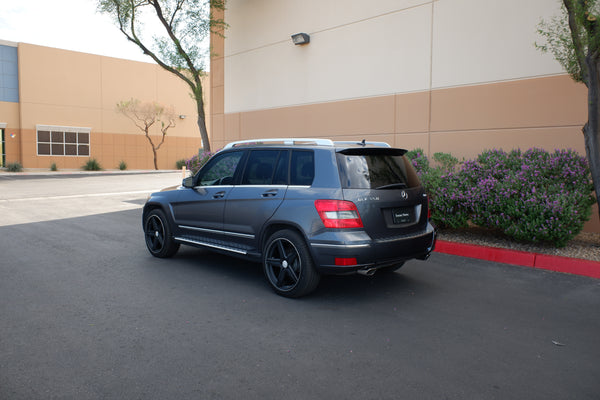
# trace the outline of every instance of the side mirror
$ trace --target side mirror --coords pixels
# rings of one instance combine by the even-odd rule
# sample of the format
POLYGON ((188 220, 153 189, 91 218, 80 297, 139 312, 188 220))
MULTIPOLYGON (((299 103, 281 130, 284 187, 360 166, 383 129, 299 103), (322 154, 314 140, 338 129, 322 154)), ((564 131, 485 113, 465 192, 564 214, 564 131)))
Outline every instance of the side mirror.
POLYGON ((193 188, 194 186, 194 178, 193 176, 189 176, 189 177, 184 178, 182 182, 182 186, 188 188, 193 188))

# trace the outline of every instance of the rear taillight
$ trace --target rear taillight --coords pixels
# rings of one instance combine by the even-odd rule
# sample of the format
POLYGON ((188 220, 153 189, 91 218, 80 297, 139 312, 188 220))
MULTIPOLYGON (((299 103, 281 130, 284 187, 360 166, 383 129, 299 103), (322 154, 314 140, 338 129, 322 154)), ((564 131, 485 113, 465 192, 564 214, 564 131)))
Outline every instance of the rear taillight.
POLYGON ((357 259, 355 258, 340 258, 336 257, 335 260, 335 265, 338 266, 352 266, 357 264, 357 259))
POLYGON ((355 204, 349 201, 337 200, 316 200, 315 205, 316 209, 326 228, 359 228, 364 227, 357 208, 355 204))

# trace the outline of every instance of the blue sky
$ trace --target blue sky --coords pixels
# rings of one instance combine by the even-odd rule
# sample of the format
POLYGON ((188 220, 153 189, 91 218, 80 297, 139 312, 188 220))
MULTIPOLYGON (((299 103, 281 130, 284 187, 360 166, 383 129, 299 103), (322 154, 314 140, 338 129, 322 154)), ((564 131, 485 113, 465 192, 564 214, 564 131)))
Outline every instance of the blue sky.
POLYGON ((143 55, 141 51, 135 45, 128 43, 124 35, 118 30, 109 17, 96 12, 96 2, 92 0, 0 0, 0 40, 28 43, 94 54, 140 61, 153 62, 149 57, 143 55))

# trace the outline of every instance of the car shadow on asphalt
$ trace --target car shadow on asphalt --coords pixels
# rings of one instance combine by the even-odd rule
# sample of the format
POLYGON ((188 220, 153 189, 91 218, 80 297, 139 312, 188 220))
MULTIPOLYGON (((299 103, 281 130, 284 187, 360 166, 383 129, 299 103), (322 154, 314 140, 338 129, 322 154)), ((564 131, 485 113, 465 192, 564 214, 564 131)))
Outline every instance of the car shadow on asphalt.
MULTIPOLYGON (((377 273, 372 276, 364 276, 356 274, 339 276, 327 275, 322 276, 320 283, 316 291, 303 298, 302 301, 323 300, 335 301, 339 299, 345 301, 351 298, 359 301, 380 299, 393 294, 395 298, 404 295, 411 297, 417 292, 422 294, 430 289, 428 283, 411 276, 410 272, 411 266, 409 262, 401 270, 390 273, 377 273)), ((263 273, 261 264, 203 249, 182 246, 175 258, 186 265, 194 268, 200 268, 205 272, 210 272, 216 275, 225 275, 231 279, 235 279, 258 288, 274 294, 270 289, 263 273)))
MULTIPOLYGON (((232 280, 237 287, 247 285, 250 291, 257 296, 272 295, 279 299, 270 288, 263 273, 261 264, 199 248, 183 246, 172 259, 160 259, 152 257, 145 248, 143 234, 139 228, 140 209, 47 221, 19 224, 0 227, 0 236, 8 239, 2 244, 7 247, 4 261, 9 263, 10 255, 23 264, 23 255, 43 254, 44 263, 48 265, 64 265, 67 259, 76 268, 77 258, 86 259, 96 272, 108 266, 121 265, 142 265, 146 268, 160 273, 160 280, 173 279, 172 283, 186 280, 190 287, 207 284, 212 284, 224 289, 231 286, 232 280), (8 253, 8 248, 15 249, 14 243, 19 243, 19 251, 8 253), (178 269, 182 274, 174 276, 173 271, 178 269), (212 281, 207 283, 207 274, 212 281)), ((336 276, 323 276, 316 291, 300 300, 304 302, 357 303, 385 298, 391 295, 402 299, 409 298, 415 293, 426 294, 436 292, 433 282, 421 273, 419 268, 410 261, 398 272, 386 274, 377 273, 371 277, 358 275, 336 276)))

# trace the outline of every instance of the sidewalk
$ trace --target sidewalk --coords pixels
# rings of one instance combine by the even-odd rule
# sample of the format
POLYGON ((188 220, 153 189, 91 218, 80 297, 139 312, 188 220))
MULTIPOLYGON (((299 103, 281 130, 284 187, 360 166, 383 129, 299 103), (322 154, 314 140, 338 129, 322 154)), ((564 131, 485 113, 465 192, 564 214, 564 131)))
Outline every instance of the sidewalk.
POLYGON ((181 170, 124 170, 114 169, 95 171, 91 171, 79 169, 66 169, 55 171, 51 171, 47 169, 37 169, 30 168, 22 170, 22 172, 8 172, 4 169, 0 169, 0 176, 51 176, 56 175, 60 176, 67 175, 98 175, 109 174, 113 175, 120 174, 126 175, 131 174, 147 174, 168 173, 181 172, 181 170))
POLYGON ((507 249, 462 243, 442 240, 436 242, 435 252, 496 262, 528 267, 543 269, 551 271, 574 274, 584 276, 600 279, 600 262, 557 256, 512 250, 507 249))

